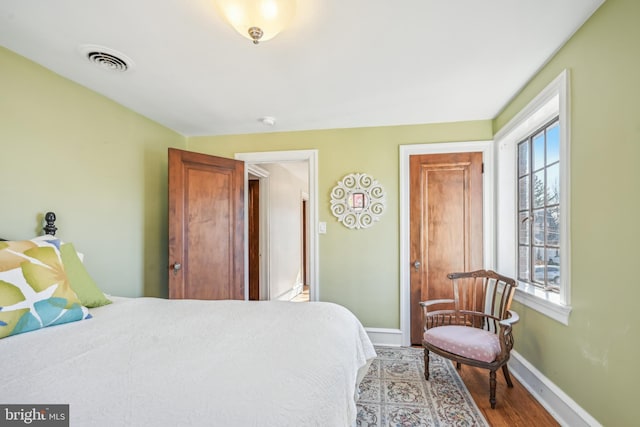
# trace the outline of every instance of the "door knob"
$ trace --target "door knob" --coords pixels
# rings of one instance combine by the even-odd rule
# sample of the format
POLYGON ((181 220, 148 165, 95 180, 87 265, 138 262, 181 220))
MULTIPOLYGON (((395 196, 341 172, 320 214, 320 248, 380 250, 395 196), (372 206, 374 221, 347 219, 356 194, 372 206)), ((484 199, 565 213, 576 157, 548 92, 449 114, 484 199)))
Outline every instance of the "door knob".
POLYGON ((177 273, 181 268, 182 267, 180 263, 174 263, 171 267, 175 275, 177 273))
POLYGON ((419 271, 419 269, 421 265, 420 261, 416 260, 413 264, 413 266, 415 269, 415 271, 419 271))

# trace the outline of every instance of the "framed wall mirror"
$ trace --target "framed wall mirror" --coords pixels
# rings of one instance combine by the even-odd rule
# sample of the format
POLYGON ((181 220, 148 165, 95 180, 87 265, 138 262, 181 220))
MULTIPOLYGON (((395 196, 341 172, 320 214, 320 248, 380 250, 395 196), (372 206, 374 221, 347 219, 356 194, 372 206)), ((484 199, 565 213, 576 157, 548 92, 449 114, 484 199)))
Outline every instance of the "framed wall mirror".
POLYGON ((352 229, 368 228, 372 226, 375 222, 379 220, 384 211, 386 202, 384 189, 374 178, 369 175, 362 173, 354 173, 347 175, 340 180, 331 192, 331 210, 334 216, 346 227, 352 229))

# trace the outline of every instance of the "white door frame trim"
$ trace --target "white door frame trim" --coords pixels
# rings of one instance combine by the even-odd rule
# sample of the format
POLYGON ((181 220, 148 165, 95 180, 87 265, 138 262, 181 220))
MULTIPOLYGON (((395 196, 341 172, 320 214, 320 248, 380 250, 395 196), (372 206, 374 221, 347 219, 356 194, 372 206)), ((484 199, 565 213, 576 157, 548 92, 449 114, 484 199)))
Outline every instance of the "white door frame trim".
MULTIPOLYGON (((245 167, 245 183, 247 179, 247 168, 254 164, 277 163, 304 161, 308 162, 308 174, 309 196, 308 204, 309 218, 309 255, 310 301, 318 301, 320 293, 319 272, 319 242, 317 230, 318 214, 318 150, 295 150, 291 151, 280 151, 241 153, 235 153, 235 159, 244 161, 247 167, 245 167)), ((248 292, 248 253, 247 240, 245 237, 245 290, 248 292)), ((245 208, 245 236, 247 235, 247 211, 245 208)), ((247 186, 245 186, 245 207, 248 196, 247 186)))
POLYGON ((409 177, 410 171, 409 159, 412 155, 453 153, 466 152, 482 152, 484 165, 483 184, 483 262, 484 268, 492 268, 495 264, 495 232, 494 199, 494 142, 490 141, 467 141, 444 143, 401 145, 399 158, 400 164, 400 285, 400 328, 402 335, 401 341, 403 346, 411 346, 410 327, 410 243, 409 234, 410 222, 409 189, 410 181, 409 177))

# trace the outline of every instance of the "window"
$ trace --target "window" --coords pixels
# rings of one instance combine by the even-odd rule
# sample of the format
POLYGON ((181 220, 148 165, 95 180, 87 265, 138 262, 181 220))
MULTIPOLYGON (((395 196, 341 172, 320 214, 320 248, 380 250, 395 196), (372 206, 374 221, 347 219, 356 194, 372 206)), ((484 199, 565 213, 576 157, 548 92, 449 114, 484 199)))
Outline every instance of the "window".
POLYGON ((515 300, 567 325, 571 309, 570 304, 571 277, 570 264, 570 228, 569 143, 570 131, 568 100, 568 72, 564 71, 495 135, 497 164, 496 173, 496 269, 506 275, 517 278, 519 285, 516 291, 515 300))
POLYGON ((526 138, 518 144, 517 154, 518 204, 517 220, 519 225, 518 240, 518 279, 539 287, 546 291, 560 292, 560 180, 560 158, 559 123, 557 115, 552 121, 526 138))

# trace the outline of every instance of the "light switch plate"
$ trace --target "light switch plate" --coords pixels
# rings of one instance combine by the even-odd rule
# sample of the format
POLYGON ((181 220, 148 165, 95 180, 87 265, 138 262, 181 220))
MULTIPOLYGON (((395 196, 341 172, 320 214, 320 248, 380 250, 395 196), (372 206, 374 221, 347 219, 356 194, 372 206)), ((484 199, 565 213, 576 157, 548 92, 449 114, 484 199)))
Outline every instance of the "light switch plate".
POLYGON ((321 234, 326 234, 327 230, 327 226, 326 222, 319 222, 318 227, 318 233, 321 234))

